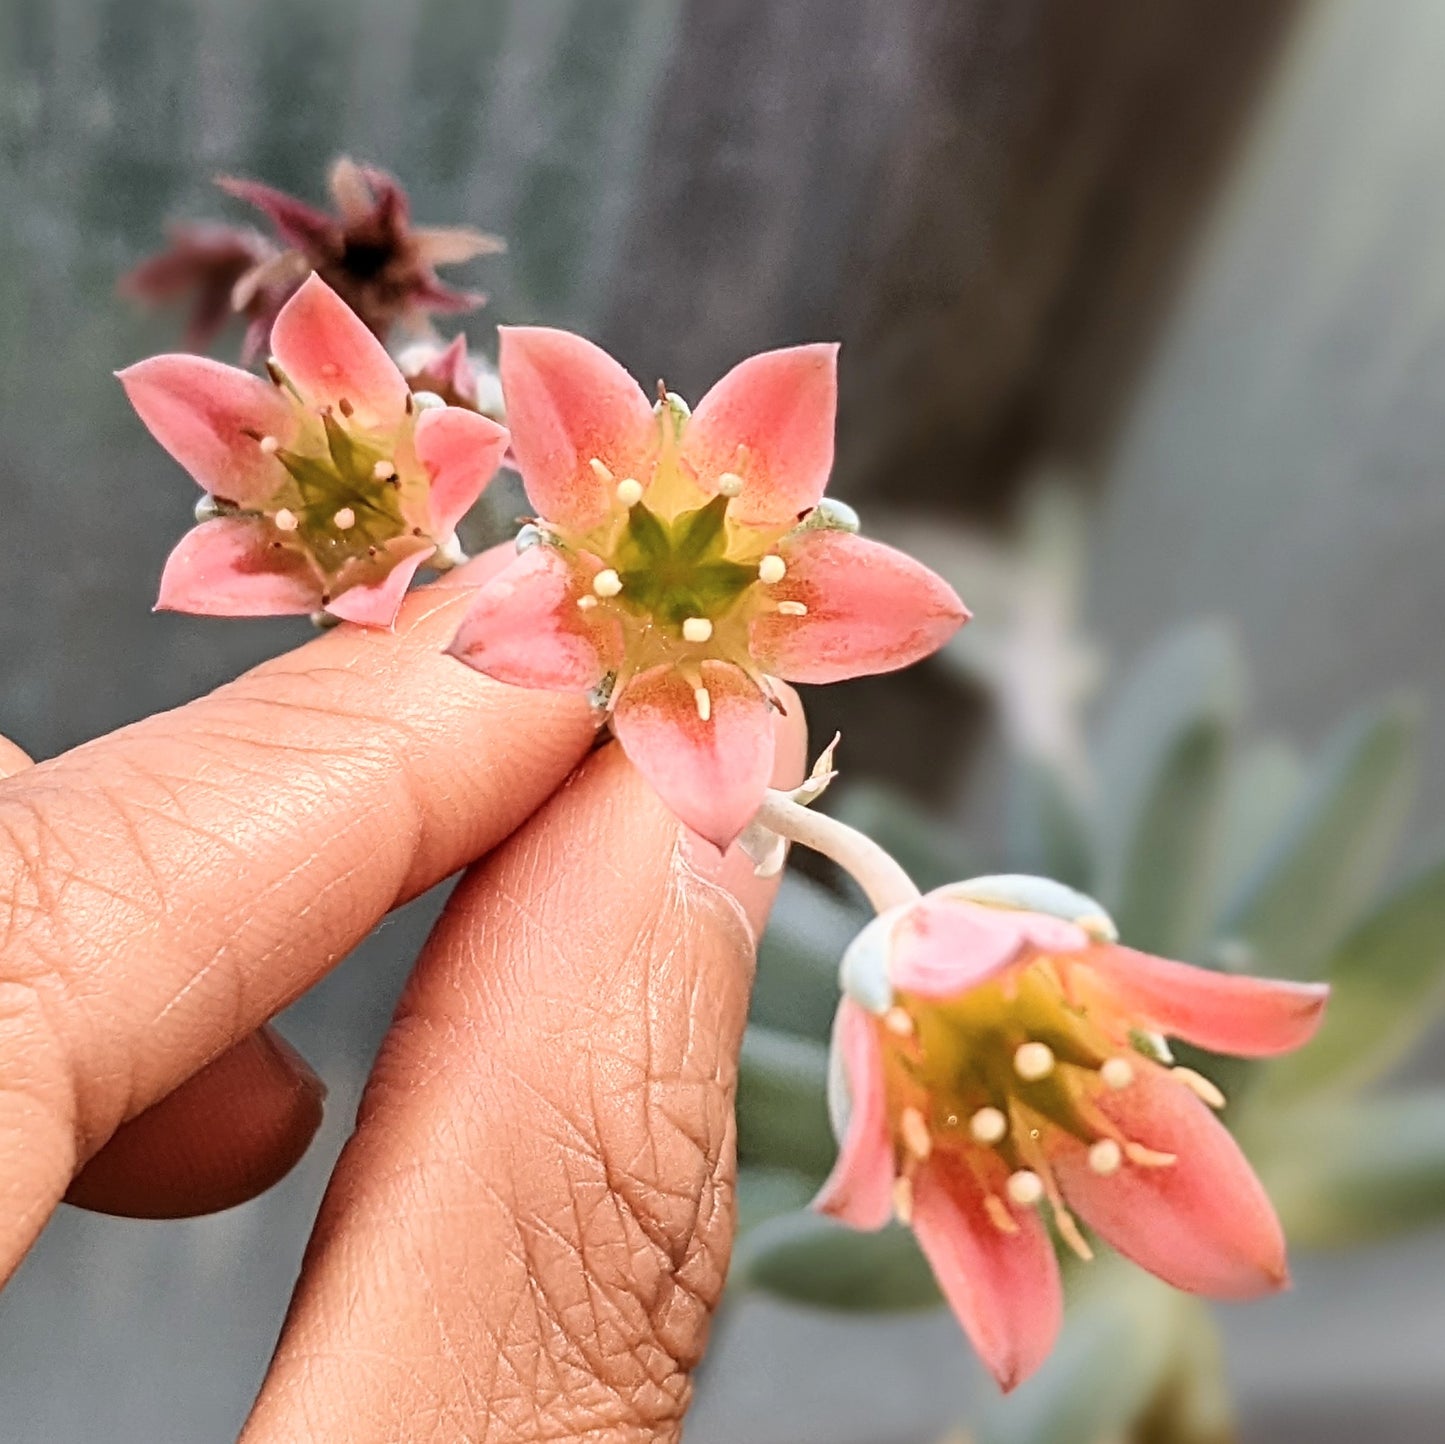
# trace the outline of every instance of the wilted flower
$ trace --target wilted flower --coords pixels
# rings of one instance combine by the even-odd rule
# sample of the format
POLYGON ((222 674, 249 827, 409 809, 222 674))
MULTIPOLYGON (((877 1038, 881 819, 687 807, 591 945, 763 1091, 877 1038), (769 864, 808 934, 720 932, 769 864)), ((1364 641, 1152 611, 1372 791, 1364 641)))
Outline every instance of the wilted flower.
POLYGON ((499 369, 516 459, 539 521, 522 532, 517 561, 481 591, 451 647, 455 655, 500 680, 532 688, 595 690, 626 753, 683 821, 721 848, 732 842, 761 803, 773 764, 772 677, 819 683, 906 666, 940 647, 968 615, 953 591, 932 572, 897 551, 857 536, 851 512, 822 498, 833 457, 837 348, 820 344, 764 353, 739 364, 691 411, 669 392, 654 407, 624 368, 583 338, 545 328, 503 328, 499 369))
POLYGON ((498 374, 485 358, 470 353, 465 335, 459 334, 448 343, 422 341, 409 346, 398 355, 398 365, 413 391, 426 392, 439 396, 448 404, 479 412, 499 421, 505 422, 505 411, 498 374))
POLYGON ((1036 1369, 1051 1349, 1063 1312, 1059 1268, 1039 1207, 1047 1203, 1062 1241, 1086 1259, 1091 1253, 1074 1214, 1123 1254, 1177 1288, 1224 1298, 1242 1298, 1280 1287, 1287 1281, 1284 1240, 1273 1208, 1236 1142, 1210 1111, 1226 1101, 1216 1086, 1194 1070, 1172 1066, 1165 1035, 1217 1052, 1253 1057, 1282 1053, 1306 1043, 1320 1022, 1327 988, 1214 973, 1123 948, 1099 904, 1055 883, 1002 876, 946 887, 880 915, 862 932, 845 957, 830 1093, 842 1147, 816 1206, 857 1228, 877 1229, 895 1215, 911 1225, 950 1305, 1001 1385, 1010 1389, 1036 1369))
MULTIPOLYGON (((180 222, 168 228, 169 247, 130 270, 119 282, 120 293, 154 304, 189 302, 190 314, 182 343, 189 349, 202 350, 233 317, 232 295, 239 281, 275 261, 280 251, 265 236, 251 228, 211 222, 180 222)), ((260 284, 249 288, 241 311, 247 323, 242 360, 248 360, 264 346, 270 326, 287 290, 260 284)))
POLYGON ((374 626, 390 626, 409 582, 421 563, 450 564, 456 553, 455 527, 489 481, 507 444, 507 431, 486 417, 413 394, 384 347, 324 282, 312 276, 281 310, 272 332, 274 356, 270 381, 199 356, 164 355, 141 362, 120 373, 126 392, 148 429, 208 493, 197 513, 206 517, 170 554, 162 580, 158 608, 216 615, 273 615, 324 610, 334 616, 374 626))
POLYGON ((261 182, 222 176, 217 183, 227 192, 257 207, 270 219, 286 249, 238 279, 233 296, 234 307, 245 310, 258 292, 292 288, 311 271, 321 276, 377 336, 385 339, 396 324, 417 328, 428 314, 473 310, 485 297, 443 286, 436 273, 436 266, 459 263, 502 248, 497 238, 467 227, 417 227, 412 224, 407 193, 388 172, 341 157, 333 164, 328 184, 337 212, 334 216, 261 182))

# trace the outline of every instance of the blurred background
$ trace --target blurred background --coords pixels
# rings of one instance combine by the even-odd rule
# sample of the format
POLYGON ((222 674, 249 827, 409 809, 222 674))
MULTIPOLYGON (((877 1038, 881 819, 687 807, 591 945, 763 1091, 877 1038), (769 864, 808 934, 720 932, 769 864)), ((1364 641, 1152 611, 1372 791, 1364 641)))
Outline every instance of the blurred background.
MULTIPOLYGON (((949 653, 901 677, 848 683, 810 701, 816 733, 844 732, 839 805, 931 859, 1072 873, 1204 962, 1243 937, 1270 963, 1270 942, 1322 895, 1350 902, 1295 970, 1327 968, 1389 897, 1415 899, 1399 956, 1430 963, 1445 782, 1445 188, 1438 179, 1445 136, 1445 6, 1419 0, 349 0, 0 0, 0 476, 9 560, 0 572, 0 729, 39 757, 201 693, 307 634, 306 626, 150 616, 155 580, 196 494, 130 415, 109 371, 176 343, 177 321, 116 299, 115 278, 160 243, 166 219, 249 217, 209 185, 218 170, 259 178, 321 203, 326 165, 343 151, 396 172, 423 222, 468 222, 506 236, 510 250, 463 273, 493 299, 467 332, 486 351, 496 321, 557 323, 594 335, 636 371, 695 398, 730 364, 761 347, 834 337, 844 340, 837 493, 860 508, 869 533, 902 542, 948 573, 979 618, 949 653), (1162 923, 1140 878, 1196 876, 1202 856, 1157 822, 1198 812, 1206 790, 1223 811, 1209 835, 1209 881, 1162 923), (1195 731, 1206 723, 1224 750, 1200 773, 1195 731), (1147 758, 1169 790, 1140 797, 1135 763, 1147 758)), ((215 1219, 161 1226, 61 1212, 0 1302, 0 1439, 166 1443, 233 1438, 268 1359, 315 1208, 402 979, 440 901, 432 895, 392 918, 282 1023, 331 1087, 327 1125, 304 1165, 266 1198, 215 1219)), ((1360 1147, 1421 1139, 1408 1194, 1354 1229, 1310 1214, 1316 1183, 1295 1181, 1301 1232, 1350 1250, 1301 1252, 1291 1296, 1219 1316, 1243 1440, 1435 1442, 1445 1428, 1445 1109, 1428 1090, 1445 1072, 1445 1045, 1426 1039, 1407 1063, 1412 1108, 1360 1124, 1360 1147)), ((852 1316, 761 1296, 732 1303, 688 1435, 697 1444, 933 1444, 951 1436, 1098 1444, 1085 1426, 1027 1399, 1000 1425, 954 1324, 938 1310, 852 1316)), ((773 952, 828 951, 853 923, 823 873, 789 886, 773 952)), ((760 1025, 807 1041, 807 979, 760 997, 760 1025)), ((1269 1102, 1250 1123, 1288 1185, 1296 1116, 1269 1102)), ((1410 978, 1415 1024, 1434 1006, 1433 974, 1410 978)), ((754 1199, 794 1185, 762 1166, 754 1199)), ((504 520, 494 503, 472 541, 504 520)), ((1225 1423, 1187 1438, 1230 1439, 1225 1423)))

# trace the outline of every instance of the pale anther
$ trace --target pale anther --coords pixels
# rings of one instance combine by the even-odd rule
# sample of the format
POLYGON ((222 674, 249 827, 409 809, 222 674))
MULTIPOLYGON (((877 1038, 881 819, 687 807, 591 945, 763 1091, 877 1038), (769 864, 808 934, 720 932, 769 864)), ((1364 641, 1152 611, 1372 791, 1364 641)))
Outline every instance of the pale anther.
POLYGON ((592 580, 592 589, 599 597, 610 598, 617 596, 623 590, 622 581, 618 573, 614 569, 608 568, 598 572, 592 580))
POLYGON ((1120 1090, 1128 1087, 1134 1081, 1135 1075, 1134 1067, 1128 1059, 1121 1057, 1113 1057, 1104 1062, 1100 1070, 1100 1075, 1104 1083, 1111 1089, 1120 1090))
POLYGON ((808 608, 804 603, 791 600, 784 600, 777 603, 777 612, 782 615, 797 617, 802 617, 808 615, 808 608))
POLYGON ((898 1177, 893 1183, 892 1196, 894 1212, 899 1221, 905 1225, 911 1222, 913 1210, 913 1187, 910 1179, 906 1177, 898 1177))
POLYGON ((1226 1096, 1214 1082, 1195 1070, 1185 1067, 1177 1067, 1172 1070, 1172 1077, 1185 1086, 1210 1107, 1216 1109, 1225 1108, 1227 1101, 1226 1096))
POLYGON ((689 617, 682 622, 682 636, 688 643, 699 644, 707 642, 713 636, 713 624, 709 619, 700 617, 689 617))
POLYGON ((1053 1072, 1055 1065, 1055 1056, 1052 1050, 1046 1043, 1031 1041, 1020 1045, 1014 1055, 1014 1068, 1019 1077, 1027 1082, 1036 1082, 1048 1077, 1053 1072))
POLYGON ((925 1117, 921 1111, 910 1106, 904 1108, 899 1117, 899 1128, 903 1143, 908 1152, 921 1161, 926 1160, 932 1152, 932 1140, 925 1117))
POLYGON ((1010 1199, 1016 1204, 1026 1207, 1035 1205, 1041 1201, 1045 1193, 1044 1182, 1037 1173, 1025 1169, 1016 1172, 1009 1176, 1007 1183, 1007 1191, 1010 1199))
POLYGON ((270 435, 266 435, 260 438, 259 444, 261 451, 268 455, 274 455, 279 449, 280 444, 277 437, 270 435))
POLYGON ((969 1123, 970 1133, 974 1140, 983 1145, 992 1145, 1001 1141, 1008 1133, 1008 1122, 1004 1113, 995 1107, 984 1107, 974 1113, 969 1123))
POLYGON ((1123 1152, 1119 1144, 1113 1139, 1105 1138, 1097 1141, 1089 1148, 1088 1163, 1091 1170, 1101 1176, 1109 1176, 1117 1172, 1123 1161, 1123 1152))
POLYGON ((910 1015, 902 1007, 894 1006, 884 1016, 884 1023, 891 1033, 900 1037, 909 1037, 915 1032, 914 1025, 910 1015))
POLYGON ((295 532, 299 526, 299 520, 295 513, 289 509, 283 508, 275 513, 273 520, 277 529, 283 532, 295 532))
POLYGON ((730 498, 739 495, 744 486, 744 479, 735 472, 725 472, 718 478, 718 490, 724 496, 730 498))
POLYGON ((641 482, 634 478, 628 477, 617 483, 615 494, 617 500, 624 507, 631 508, 641 501, 644 489, 641 482))
POLYGON ((761 559, 758 569, 759 579, 765 584, 771 585, 780 582, 786 575, 786 565, 782 557, 776 554, 768 554, 761 559))
POLYGON ((333 521, 338 529, 344 531, 355 525, 356 517, 354 510, 349 507, 342 507, 334 514, 333 521))
POLYGON ((587 594, 577 598, 577 605, 579 609, 586 611, 595 608, 598 604, 598 599, 595 595, 587 594))
POLYGON ((394 474, 394 467, 392 462, 385 460, 378 460, 374 465, 372 471, 373 479, 378 482, 388 482, 394 474))
POLYGON ((611 484, 613 477, 613 473, 600 458, 594 457, 589 460, 590 467, 598 479, 605 484, 611 484))
POLYGON ((702 722, 707 723, 711 716, 711 697, 708 688, 699 686, 694 691, 695 703, 699 718, 702 722))

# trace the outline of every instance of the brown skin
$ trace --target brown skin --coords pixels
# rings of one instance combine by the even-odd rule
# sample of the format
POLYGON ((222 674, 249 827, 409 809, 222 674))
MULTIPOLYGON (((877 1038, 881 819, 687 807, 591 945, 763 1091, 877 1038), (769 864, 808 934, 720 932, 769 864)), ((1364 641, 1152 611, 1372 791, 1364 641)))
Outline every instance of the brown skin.
MULTIPOLYGON (((199 700, 34 767, 7 743, 0 757, 0 1119, 0 1278, 8 1277, 59 1200, 137 1217, 175 1217, 231 1206, 267 1188, 300 1158, 321 1120, 320 1081, 264 1024, 336 963, 386 911, 466 866, 408 987, 324 1203, 275 1359, 243 1439, 249 1444, 317 1437, 348 1444, 431 1444, 450 1441, 675 1439, 725 1271, 732 1232, 733 1088, 756 937, 773 894, 735 850, 724 860, 683 832, 612 745, 589 756, 594 726, 582 699, 500 687, 440 653, 494 558, 486 558, 408 600, 395 636, 343 627, 199 700)), ((805 747, 799 707, 779 723, 780 783, 800 777, 805 747)))

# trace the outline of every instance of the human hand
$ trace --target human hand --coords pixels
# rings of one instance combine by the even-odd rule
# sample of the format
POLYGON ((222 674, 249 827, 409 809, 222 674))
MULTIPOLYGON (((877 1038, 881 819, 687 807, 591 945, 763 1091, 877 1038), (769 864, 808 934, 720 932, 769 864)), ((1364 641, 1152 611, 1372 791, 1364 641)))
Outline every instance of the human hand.
MULTIPOLYGON (((456 889, 405 994, 318 1222, 278 1352, 245 1440, 651 1439, 675 1437, 726 1264, 731 1229, 732 1083, 751 973, 752 940, 772 895, 743 859, 694 846, 611 746, 596 753, 556 792, 593 743, 594 724, 582 699, 499 687, 441 655, 486 559, 409 600, 396 636, 343 629, 258 669, 210 697, 33 767, 14 749, 0 761, 0 902, 6 926, 0 982, 0 1277, 8 1276, 59 1199, 135 1216, 179 1216, 236 1204, 277 1180, 303 1152, 320 1119, 320 1084, 263 1026, 357 943, 384 913, 503 841, 456 889)), ((804 742, 796 719, 780 739, 787 772, 800 774, 804 742)))

